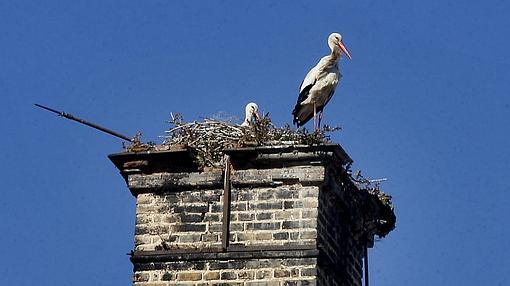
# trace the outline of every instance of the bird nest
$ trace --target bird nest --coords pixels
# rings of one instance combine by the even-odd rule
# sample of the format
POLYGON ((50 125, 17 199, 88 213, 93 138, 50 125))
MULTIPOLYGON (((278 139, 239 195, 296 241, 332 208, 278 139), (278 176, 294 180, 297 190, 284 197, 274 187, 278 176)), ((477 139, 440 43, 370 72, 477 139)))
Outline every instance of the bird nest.
POLYGON ((392 197, 381 190, 380 185, 387 180, 386 178, 378 179, 368 179, 363 176, 360 170, 353 173, 351 169, 350 163, 346 168, 349 176, 352 181, 357 187, 358 189, 363 190, 378 203, 376 208, 379 209, 380 216, 377 220, 373 220, 376 224, 376 233, 380 239, 384 237, 395 228, 396 218, 392 201, 392 197))
POLYGON ((171 127, 165 134, 163 144, 173 146, 178 145, 191 147, 196 150, 198 164, 203 167, 221 167, 223 156, 222 151, 226 148, 230 148, 254 146, 295 145, 301 144, 312 145, 326 143, 330 141, 329 137, 326 133, 341 129, 327 126, 316 132, 308 132, 305 128, 296 130, 287 125, 281 128, 277 127, 272 124, 267 113, 263 118, 247 127, 236 125, 232 121, 206 118, 202 121, 185 122, 180 115, 173 115, 170 121, 171 127))

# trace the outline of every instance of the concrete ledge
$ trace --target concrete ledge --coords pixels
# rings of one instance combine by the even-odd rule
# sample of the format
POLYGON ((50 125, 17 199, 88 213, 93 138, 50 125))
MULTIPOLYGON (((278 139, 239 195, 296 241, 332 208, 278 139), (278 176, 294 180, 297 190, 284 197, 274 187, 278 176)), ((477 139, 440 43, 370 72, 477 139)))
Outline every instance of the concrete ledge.
MULTIPOLYGON (((168 192, 183 191, 193 189, 209 189, 222 188, 224 183, 223 173, 222 170, 213 170, 206 172, 174 173, 133 174, 130 174, 127 179, 128 186, 134 195, 149 192, 168 192)), ((233 187, 243 187, 247 186, 254 187, 273 187, 282 185, 299 183, 303 185, 319 185, 324 182, 325 174, 325 168, 322 166, 296 166, 287 168, 263 169, 233 170, 231 174, 231 183, 233 187)))
POLYGON ((301 165, 323 165, 327 161, 335 161, 342 166, 348 164, 353 161, 339 144, 326 143, 318 145, 291 145, 269 146, 230 148, 223 150, 224 153, 231 156, 231 162, 235 169, 264 168, 285 167, 301 165))

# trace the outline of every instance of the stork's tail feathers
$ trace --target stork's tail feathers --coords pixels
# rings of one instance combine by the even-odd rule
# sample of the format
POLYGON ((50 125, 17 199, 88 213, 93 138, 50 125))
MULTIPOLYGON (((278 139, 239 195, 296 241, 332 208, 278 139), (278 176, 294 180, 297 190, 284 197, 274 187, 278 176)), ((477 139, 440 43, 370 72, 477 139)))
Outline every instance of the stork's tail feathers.
POLYGON ((295 124, 298 128, 306 124, 313 116, 313 104, 312 106, 308 104, 304 105, 297 103, 292 113, 293 117, 293 124, 295 124))
POLYGON ((299 104, 297 104, 293 110, 292 112, 293 120, 293 124, 297 126, 298 128, 303 125, 301 121, 302 120, 299 120, 298 112, 299 114, 299 109, 301 109, 299 104))

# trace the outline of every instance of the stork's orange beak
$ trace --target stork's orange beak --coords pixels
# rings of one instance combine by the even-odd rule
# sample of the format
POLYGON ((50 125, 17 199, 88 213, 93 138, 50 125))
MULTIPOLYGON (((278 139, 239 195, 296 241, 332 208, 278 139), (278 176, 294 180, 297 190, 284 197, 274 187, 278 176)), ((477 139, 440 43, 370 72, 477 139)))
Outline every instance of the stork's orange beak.
POLYGON ((253 113, 257 121, 260 121, 260 117, 257 111, 254 111, 253 113))
POLYGON ((343 43, 343 42, 340 41, 339 44, 340 49, 341 49, 346 56, 351 60, 352 60, 351 56, 347 49, 343 43))

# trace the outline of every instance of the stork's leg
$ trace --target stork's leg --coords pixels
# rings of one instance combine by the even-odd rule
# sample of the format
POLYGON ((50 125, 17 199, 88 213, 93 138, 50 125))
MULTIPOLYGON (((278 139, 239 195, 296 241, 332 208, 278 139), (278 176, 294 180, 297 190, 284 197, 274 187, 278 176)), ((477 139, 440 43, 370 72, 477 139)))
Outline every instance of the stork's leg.
POLYGON ((314 117, 313 115, 314 121, 314 131, 317 131, 317 119, 316 115, 317 115, 316 109, 316 105, 314 102, 313 106, 314 112, 314 117))
POLYGON ((323 111, 320 111, 319 117, 318 120, 318 128, 320 131, 321 126, 321 122, 323 117, 323 111))

